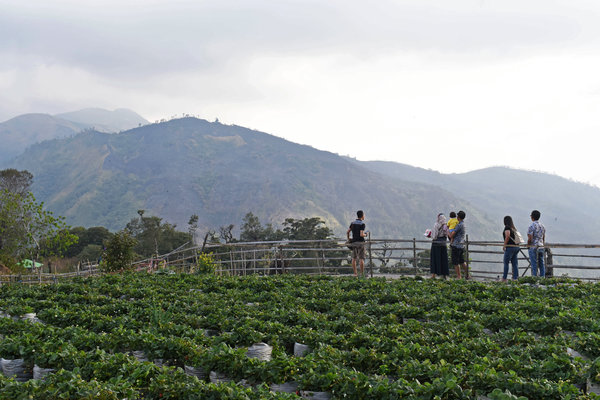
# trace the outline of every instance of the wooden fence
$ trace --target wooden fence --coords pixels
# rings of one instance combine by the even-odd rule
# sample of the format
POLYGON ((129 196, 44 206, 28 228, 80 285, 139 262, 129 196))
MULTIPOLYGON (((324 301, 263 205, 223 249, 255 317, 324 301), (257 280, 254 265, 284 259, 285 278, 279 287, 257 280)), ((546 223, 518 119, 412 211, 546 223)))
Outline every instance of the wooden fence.
MULTIPOLYGON (((200 253, 209 254, 216 274, 239 275, 257 274, 266 275, 286 273, 305 274, 352 275, 351 252, 346 246, 345 241, 334 239, 330 240, 309 240, 235 243, 195 246, 179 249, 167 254, 136 262, 133 266, 137 271, 193 273, 199 271, 200 253)), ((369 239, 366 243, 365 271, 370 276, 381 276, 396 277, 404 275, 429 275, 429 253, 432 241, 413 238, 409 239, 369 239)), ((600 280, 600 245, 548 243, 546 247, 545 260, 547 275, 566 276, 594 281, 600 280)), ((466 255, 472 277, 483 280, 497 280, 503 276, 503 242, 485 241, 471 241, 466 237, 466 255)), ((0 284, 15 283, 52 283, 78 276, 93 276, 101 273, 97 265, 84 265, 74 272, 60 274, 38 273, 14 275, 0 275, 0 284)), ((519 257, 519 276, 530 275, 530 265, 526 246, 521 246, 519 257)))
MULTIPOLYGON (((197 269, 197 255, 202 250, 206 253, 210 253, 216 266, 216 273, 233 275, 294 273, 295 274, 323 274, 340 275, 352 273, 350 251, 346 246, 345 241, 335 239, 314 241, 306 240, 292 241, 231 243, 227 244, 207 245, 204 249, 194 247, 174 252, 167 257, 142 261, 141 265, 151 265, 154 269, 161 264, 180 272, 192 272, 197 269)), ((432 241, 413 238, 409 239, 369 239, 366 244, 365 270, 369 276, 429 275, 429 253, 432 241)), ((548 243, 546 246, 545 261, 547 276, 560 276, 564 275, 591 281, 600 280, 600 245, 548 243)), ((467 235, 465 248, 471 275, 475 278, 485 280, 501 279, 503 272, 503 243, 498 241, 470 241, 467 235)), ((531 275, 528 252, 526 246, 522 246, 518 258, 520 276, 531 275)))
POLYGON ((45 273, 40 269, 28 273, 5 275, 0 275, 0 285, 15 283, 30 284, 49 284, 77 277, 87 277, 100 275, 101 272, 97 264, 79 264, 74 272, 60 273, 45 273))

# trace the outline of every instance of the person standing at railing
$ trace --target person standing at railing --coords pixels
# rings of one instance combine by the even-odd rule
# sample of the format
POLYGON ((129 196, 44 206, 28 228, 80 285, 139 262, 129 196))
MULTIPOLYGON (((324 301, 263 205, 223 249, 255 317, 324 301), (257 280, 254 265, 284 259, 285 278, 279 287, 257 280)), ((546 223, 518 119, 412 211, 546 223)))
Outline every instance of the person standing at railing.
POLYGON ((451 253, 452 263, 455 268, 457 279, 461 279, 461 267, 465 272, 465 279, 470 279, 469 275, 468 266, 465 259, 465 243, 466 231, 464 223, 464 219, 466 218, 466 213, 462 210, 457 213, 457 218, 459 222, 456 226, 453 232, 450 233, 451 245, 451 253))
POLYGON ((538 268, 540 277, 545 277, 544 252, 545 235, 546 231, 544 225, 539 222, 541 215, 540 211, 536 210, 533 210, 530 215, 532 222, 528 229, 527 236, 528 234, 528 249, 532 272, 532 276, 538 276, 538 268))
POLYGON ((351 243, 352 251, 352 264, 354 276, 357 276, 357 260, 359 261, 361 276, 364 276, 365 241, 365 237, 369 234, 366 230, 366 226, 364 222, 365 217, 363 211, 359 210, 357 213, 357 219, 351 223, 349 228, 347 231, 347 240, 351 243), (350 238, 350 233, 352 233, 352 238, 350 238))
POLYGON ((503 235, 504 243, 503 247, 504 255, 503 259, 504 265, 503 276, 502 281, 506 283, 508 274, 509 262, 512 264, 512 280, 518 280, 518 254, 520 249, 517 237, 517 230, 514 224, 511 216, 504 216, 504 224, 503 235))
POLYGON ((432 243, 430 255, 430 270, 433 278, 439 275, 446 279, 449 275, 449 270, 447 248, 447 238, 449 234, 449 231, 444 214, 438 214, 436 222, 431 233, 432 243))

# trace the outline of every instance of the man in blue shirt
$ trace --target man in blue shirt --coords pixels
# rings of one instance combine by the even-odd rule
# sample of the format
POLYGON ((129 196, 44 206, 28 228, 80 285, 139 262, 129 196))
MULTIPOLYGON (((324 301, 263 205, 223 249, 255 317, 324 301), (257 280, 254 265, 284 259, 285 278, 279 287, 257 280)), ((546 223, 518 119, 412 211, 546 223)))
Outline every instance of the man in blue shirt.
POLYGON ((465 272, 465 279, 469 279, 468 267, 465 258, 465 243, 466 232, 464 222, 463 222, 466 217, 466 213, 460 210, 457 214, 457 218, 459 222, 456 226, 453 232, 450 233, 449 237, 451 240, 451 252, 452 264, 454 265, 456 273, 458 279, 461 279, 461 266, 465 272))
POLYGON ((364 213, 361 209, 357 213, 357 219, 351 223, 349 228, 347 231, 347 238, 352 247, 352 263, 354 274, 354 276, 358 276, 356 263, 359 259, 361 275, 364 276, 365 240, 364 238, 368 236, 366 230, 365 232, 364 213), (352 231, 352 238, 350 238, 350 234, 352 231))
POLYGON ((532 222, 528 229, 527 236, 528 234, 528 249, 532 272, 532 276, 537 276, 539 267, 539 277, 545 277, 544 253, 545 233, 545 228, 539 221, 541 214, 538 210, 533 210, 530 215, 532 222))

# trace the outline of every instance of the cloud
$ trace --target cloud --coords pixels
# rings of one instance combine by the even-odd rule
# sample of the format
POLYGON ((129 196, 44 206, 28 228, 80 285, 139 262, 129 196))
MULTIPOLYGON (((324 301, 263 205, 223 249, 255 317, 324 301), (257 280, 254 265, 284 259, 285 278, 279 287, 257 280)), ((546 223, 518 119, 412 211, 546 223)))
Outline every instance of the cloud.
POLYGON ((581 151, 564 135, 581 140, 597 130, 600 57, 595 56, 600 40, 600 4, 591 0, 520 1, 464 0, 383 0, 368 4, 359 1, 271 0, 174 1, 140 0, 30 1, 3 0, 0 9, 0 120, 27 112, 65 112, 84 107, 129 108, 152 120, 186 112, 266 131, 303 144, 365 159, 388 159, 440 170, 457 171, 497 164, 583 175, 580 159, 564 162, 562 153, 581 151), (460 143, 469 156, 448 163, 448 147, 460 143), (530 149, 542 141, 545 154, 534 154, 530 149))
POLYGON ((8 2, 0 14, 0 34, 7 39, 0 42, 0 52, 35 58, 35 63, 66 65, 87 70, 92 73, 117 79, 140 79, 173 72, 200 71, 214 71, 235 60, 242 65, 257 56, 273 54, 316 54, 339 53, 362 57, 384 57, 391 53, 432 51, 464 54, 490 52, 496 56, 523 49, 572 41, 585 33, 581 20, 588 21, 592 26, 593 19, 565 3, 529 2, 532 6, 527 7, 518 2, 461 1, 449 3, 441 1, 380 1, 367 7, 362 1, 252 1, 244 2, 225 0, 218 2, 177 1, 171 2, 56 1, 8 2))

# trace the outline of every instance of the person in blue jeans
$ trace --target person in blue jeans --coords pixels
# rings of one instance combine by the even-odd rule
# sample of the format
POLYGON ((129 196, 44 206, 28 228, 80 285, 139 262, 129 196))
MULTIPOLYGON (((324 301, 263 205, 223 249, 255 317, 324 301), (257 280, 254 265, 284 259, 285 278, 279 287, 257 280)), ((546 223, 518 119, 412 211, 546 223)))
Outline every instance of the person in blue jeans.
POLYGON ((545 233, 545 228, 539 221, 541 214, 539 210, 533 210, 530 215, 532 222, 528 229, 527 236, 528 234, 528 248, 530 261, 532 269, 532 276, 538 276, 538 268, 540 277, 545 277, 544 253, 545 233))
POLYGON ((503 235, 504 243, 503 247, 504 253, 504 268, 502 281, 506 281, 508 276, 509 262, 512 264, 512 280, 518 280, 518 254, 520 249, 516 234, 517 230, 514 224, 511 216, 504 216, 504 226, 503 235))

